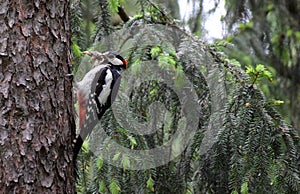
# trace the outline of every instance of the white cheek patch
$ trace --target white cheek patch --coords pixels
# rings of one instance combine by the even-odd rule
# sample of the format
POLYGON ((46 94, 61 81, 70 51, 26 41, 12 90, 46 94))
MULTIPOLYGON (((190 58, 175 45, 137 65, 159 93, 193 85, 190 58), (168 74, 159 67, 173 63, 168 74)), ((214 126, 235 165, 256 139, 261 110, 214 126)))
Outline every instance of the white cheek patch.
POLYGON ((107 69, 105 79, 105 83, 102 87, 102 91, 100 93, 98 97, 99 102, 103 105, 106 103, 108 98, 111 93, 111 85, 113 80, 113 76, 111 70, 107 69))
POLYGON ((123 65, 123 62, 121 60, 117 58, 113 58, 111 61, 112 64, 118 66, 119 65, 123 65))

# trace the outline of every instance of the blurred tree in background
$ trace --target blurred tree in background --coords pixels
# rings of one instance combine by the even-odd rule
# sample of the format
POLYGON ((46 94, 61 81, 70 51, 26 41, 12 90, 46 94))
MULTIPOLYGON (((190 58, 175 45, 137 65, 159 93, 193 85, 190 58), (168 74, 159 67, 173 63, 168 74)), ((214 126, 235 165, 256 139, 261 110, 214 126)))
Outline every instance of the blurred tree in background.
MULTIPOLYGON (((86 59, 81 57, 81 51, 91 49, 101 51, 110 50, 120 50, 130 64, 129 71, 133 74, 140 75, 145 64, 157 64, 175 73, 174 86, 182 85, 182 76, 186 76, 193 86, 201 112, 198 125, 192 141, 178 157, 164 165, 152 169, 129 170, 134 165, 143 165, 144 161, 138 158, 135 164, 124 153, 118 153, 113 156, 113 160, 119 163, 119 167, 105 162, 101 154, 110 148, 110 142, 103 148, 97 144, 107 141, 98 130, 94 130, 94 134, 84 146, 78 162, 78 176, 77 189, 78 193, 300 193, 299 137, 296 131, 300 129, 300 98, 299 89, 300 69, 299 52, 300 34, 299 21, 300 1, 274 1, 229 0, 225 2, 226 15, 222 18, 225 34, 224 38, 209 44, 204 44, 200 38, 205 38, 207 33, 203 25, 209 14, 214 13, 221 1, 215 0, 213 8, 207 12, 204 8, 208 1, 200 0, 185 0, 192 5, 191 14, 185 22, 181 22, 179 2, 172 0, 161 1, 139 0, 72 0, 72 10, 73 50, 75 65, 74 72, 79 80, 90 67, 86 59)), ((180 123, 184 110, 179 99, 173 94, 171 89, 158 82, 150 81, 135 87, 129 85, 121 87, 121 94, 125 88, 132 87, 128 100, 129 109, 122 115, 131 114, 142 123, 152 119, 148 108, 155 102, 163 104, 167 109, 156 114, 165 119, 165 123, 158 124, 156 133, 149 135, 138 135, 118 124, 111 111, 107 112, 98 127, 106 132, 112 140, 125 147, 135 150, 146 150, 168 142, 174 133, 182 130, 180 123)), ((181 142, 173 142, 172 152, 176 152, 181 142)), ((130 79, 124 77, 123 81, 130 84, 130 79)))

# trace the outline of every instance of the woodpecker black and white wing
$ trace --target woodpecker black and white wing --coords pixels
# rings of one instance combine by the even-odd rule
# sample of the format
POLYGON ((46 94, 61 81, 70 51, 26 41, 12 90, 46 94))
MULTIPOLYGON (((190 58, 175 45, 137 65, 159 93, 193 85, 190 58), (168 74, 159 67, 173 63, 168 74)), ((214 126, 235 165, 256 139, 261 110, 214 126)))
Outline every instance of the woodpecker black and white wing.
POLYGON ((112 98, 112 90, 114 89, 117 77, 113 75, 115 74, 114 70, 110 67, 107 67, 103 69, 103 70, 100 74, 95 77, 98 81, 93 83, 91 92, 94 93, 94 100, 97 106, 97 109, 98 119, 100 119, 108 108, 110 107, 113 101, 112 98))
POLYGON ((115 99, 119 88, 121 75, 117 69, 108 65, 102 66, 95 67, 93 71, 87 73, 87 77, 83 79, 84 82, 78 84, 81 86, 78 92, 85 91, 89 87, 84 87, 83 83, 91 82, 90 86, 88 93, 88 98, 87 102, 85 106, 86 110, 84 111, 85 117, 80 123, 80 133, 76 141, 74 149, 75 159, 80 150, 84 140, 87 138, 95 127, 107 109, 109 109, 111 105, 115 99))
POLYGON ((100 65, 90 70, 78 84, 77 99, 79 107, 79 124, 80 132, 76 139, 76 141, 74 147, 74 161, 75 161, 83 143, 86 138, 91 132, 99 120, 98 118, 97 109, 97 105, 94 99, 96 94, 92 91, 98 81, 99 78, 103 71, 107 69, 107 65, 100 65))

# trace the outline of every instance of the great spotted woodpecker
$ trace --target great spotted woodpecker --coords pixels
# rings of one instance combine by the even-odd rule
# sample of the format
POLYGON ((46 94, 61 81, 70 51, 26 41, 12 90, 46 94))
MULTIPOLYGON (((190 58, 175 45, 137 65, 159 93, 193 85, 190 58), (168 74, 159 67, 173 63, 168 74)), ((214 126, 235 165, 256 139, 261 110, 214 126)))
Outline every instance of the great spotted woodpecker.
POLYGON ((83 143, 86 138, 91 132, 97 123, 101 118, 105 112, 112 104, 116 96, 117 92, 119 88, 121 75, 120 74, 120 70, 128 68, 128 62, 121 56, 111 51, 103 53, 98 52, 94 51, 86 51, 82 53, 91 56, 90 60, 93 65, 93 67, 84 77, 78 84, 77 99, 79 106, 79 121, 80 133, 76 139, 74 147, 74 156, 73 160, 76 162, 77 157, 83 143))

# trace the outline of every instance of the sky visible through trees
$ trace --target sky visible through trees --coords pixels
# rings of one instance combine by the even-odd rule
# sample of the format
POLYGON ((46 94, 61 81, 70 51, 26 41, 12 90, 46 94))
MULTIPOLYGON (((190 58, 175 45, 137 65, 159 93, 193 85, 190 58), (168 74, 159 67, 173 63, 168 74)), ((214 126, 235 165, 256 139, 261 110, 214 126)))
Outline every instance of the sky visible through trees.
MULTIPOLYGON (((212 41, 212 39, 221 39, 223 36, 224 30, 222 26, 221 17, 225 15, 226 13, 225 9, 224 8, 224 1, 221 1, 218 6, 216 10, 207 15, 207 17, 205 21, 204 27, 207 32, 205 36, 209 41, 212 41)), ((179 0, 178 1, 180 12, 181 19, 183 22, 189 19, 192 14, 193 16, 193 10, 200 6, 197 4, 193 4, 193 1, 179 0)), ((204 10, 206 13, 213 9, 215 5, 214 5, 213 1, 209 0, 204 0, 204 10)))

